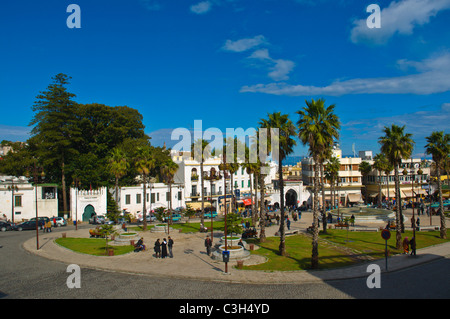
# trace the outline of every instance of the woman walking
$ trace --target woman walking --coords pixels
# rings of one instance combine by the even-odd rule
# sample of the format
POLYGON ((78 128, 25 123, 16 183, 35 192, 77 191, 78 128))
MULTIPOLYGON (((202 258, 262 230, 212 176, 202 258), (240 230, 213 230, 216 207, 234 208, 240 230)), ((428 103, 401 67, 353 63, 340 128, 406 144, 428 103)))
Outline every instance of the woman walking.
POLYGON ((154 249, 156 258, 160 258, 161 256, 161 246, 160 239, 158 238, 154 245, 154 249))

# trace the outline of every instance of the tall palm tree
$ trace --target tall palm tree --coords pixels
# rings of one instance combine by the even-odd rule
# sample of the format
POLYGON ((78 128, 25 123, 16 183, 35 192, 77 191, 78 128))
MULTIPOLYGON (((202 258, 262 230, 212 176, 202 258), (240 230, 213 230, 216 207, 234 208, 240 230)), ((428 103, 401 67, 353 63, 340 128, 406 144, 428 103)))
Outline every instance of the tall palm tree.
POLYGON ((118 203, 118 187, 119 179, 126 174, 129 167, 130 166, 125 154, 121 149, 116 147, 112 150, 108 159, 108 168, 110 172, 114 175, 115 179, 115 199, 117 205, 118 203))
MULTIPOLYGON (((330 181, 330 186, 334 194, 334 189, 335 189, 334 185, 337 184, 338 178, 339 178, 340 162, 338 157, 333 156, 328 162, 325 167, 326 174, 326 178, 330 181)), ((334 196, 332 196, 332 207, 334 207, 335 199, 334 201, 334 196)))
POLYGON ((325 188, 325 177, 324 173, 325 165, 325 161, 326 161, 332 157, 332 145, 327 145, 323 152, 321 153, 319 157, 320 173, 322 200, 322 212, 321 210, 322 218, 322 224, 323 228, 322 229, 325 234, 327 231, 326 207, 325 188))
MULTIPOLYGON (((359 166, 358 169, 361 174, 362 174, 364 180, 365 179, 367 179, 368 174, 371 172, 372 168, 372 166, 366 161, 362 161, 359 166)), ((367 180, 366 180, 366 184, 364 187, 365 190, 364 195, 364 203, 367 204, 367 199, 368 195, 367 188, 367 180)))
POLYGON ((147 211, 146 204, 146 187, 148 179, 150 172, 155 166, 156 161, 150 146, 141 146, 143 147, 138 147, 135 160, 135 166, 138 172, 141 176, 143 184, 143 194, 142 198, 143 204, 143 230, 147 230, 147 224, 146 215, 147 211))
POLYGON ((381 146, 381 150, 387 157, 389 162, 394 166, 395 180, 395 194, 397 210, 396 211, 396 248, 401 249, 401 234, 404 230, 403 221, 403 217, 401 209, 401 202, 399 178, 399 167, 403 159, 407 159, 411 156, 414 145, 414 141, 412 139, 412 134, 406 133, 404 132, 405 126, 401 127, 392 123, 391 127, 384 127, 383 132, 386 134, 378 139, 381 146))
POLYGON ((378 153, 374 158, 374 162, 373 166, 377 171, 379 176, 378 185, 379 183, 378 203, 378 208, 381 208, 382 198, 382 173, 386 170, 389 165, 386 157, 384 153, 378 153))
POLYGON ((272 136, 271 128, 277 128, 279 133, 278 140, 278 159, 273 159, 278 161, 279 186, 280 188, 280 216, 281 220, 280 227, 280 240, 279 251, 280 255, 284 256, 286 255, 285 240, 285 229, 284 225, 285 221, 284 202, 284 190, 282 166, 282 162, 287 156, 293 152, 293 147, 297 144, 293 138, 295 135, 295 127, 287 114, 281 114, 281 112, 274 112, 276 113, 268 114, 268 119, 261 119, 259 123, 259 127, 268 129, 268 139, 271 140, 276 137, 272 136))
POLYGON ((314 162, 314 194, 313 217, 313 228, 312 251, 311 264, 312 268, 317 268, 319 264, 318 255, 318 239, 319 235, 318 222, 318 207, 319 177, 319 170, 321 155, 326 149, 330 145, 339 138, 339 133, 340 123, 338 118, 334 113, 335 104, 325 107, 325 102, 322 98, 316 101, 313 98, 310 102, 306 100, 306 107, 296 112, 300 117, 297 123, 298 131, 298 136, 303 145, 309 145, 309 153, 312 157, 314 162))
MULTIPOLYGON (((170 225, 172 220, 171 218, 172 216, 172 189, 171 185, 173 184, 174 180, 174 176, 176 173, 178 169, 178 164, 177 164, 170 158, 168 158, 163 164, 160 169, 161 171, 161 175, 164 181, 168 184, 169 192, 169 199, 170 203, 169 210, 169 220, 168 225, 170 225)), ((170 227, 167 228, 170 229, 170 227)))
POLYGON ((442 192, 441 169, 444 169, 445 163, 450 155, 450 134, 446 134, 442 131, 433 131, 430 136, 426 137, 427 143, 425 147, 426 149, 426 154, 432 155, 433 161, 435 162, 436 168, 438 187, 439 196, 440 216, 441 225, 440 230, 440 237, 446 240, 446 227, 444 211, 442 192))
POLYGON ((211 153, 209 142, 201 138, 192 143, 191 148, 191 153, 193 158, 200 163, 201 193, 201 225, 204 225, 204 204, 205 200, 204 191, 204 164, 205 160, 209 158, 211 153))

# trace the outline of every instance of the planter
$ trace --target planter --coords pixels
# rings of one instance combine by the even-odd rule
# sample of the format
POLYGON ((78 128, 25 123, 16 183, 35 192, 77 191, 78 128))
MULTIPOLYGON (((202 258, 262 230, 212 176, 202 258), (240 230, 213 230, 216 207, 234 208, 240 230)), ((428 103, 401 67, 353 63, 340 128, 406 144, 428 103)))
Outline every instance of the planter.
POLYGON ((62 233, 62 238, 66 238, 66 233, 62 233))
POLYGON ((244 261, 242 260, 237 260, 237 267, 238 269, 242 269, 243 267, 244 261))
POLYGON ((114 249, 110 248, 108 250, 108 256, 114 256, 114 249))
MULTIPOLYGON (((248 259, 250 256, 250 252, 246 250, 241 246, 235 245, 237 246, 230 246, 226 249, 229 253, 230 257, 228 258, 231 260, 241 260, 248 259)), ((212 257, 213 259, 222 261, 222 252, 225 251, 225 245, 219 245, 216 250, 212 253, 212 257)))

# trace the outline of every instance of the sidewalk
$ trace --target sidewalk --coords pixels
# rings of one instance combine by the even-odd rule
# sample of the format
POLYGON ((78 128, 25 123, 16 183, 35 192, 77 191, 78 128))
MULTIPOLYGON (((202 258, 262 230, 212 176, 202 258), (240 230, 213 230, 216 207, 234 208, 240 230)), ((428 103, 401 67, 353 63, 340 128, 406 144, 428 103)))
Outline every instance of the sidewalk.
MULTIPOLYGON (((174 240, 173 254, 174 258, 158 259, 153 256, 153 244, 157 238, 167 238, 168 234, 147 232, 140 234, 147 246, 147 251, 117 256, 93 256, 74 252, 55 244, 54 240, 62 235, 55 233, 47 233, 40 235, 40 249, 36 251, 36 241, 34 237, 23 244, 24 249, 39 256, 69 264, 76 264, 81 267, 153 276, 213 281, 262 284, 283 283, 301 283, 354 278, 368 276, 367 267, 371 264, 378 264, 382 272, 386 272, 385 259, 364 263, 353 266, 329 270, 279 271, 267 271, 241 270, 234 268, 237 262, 228 262, 228 273, 224 273, 225 267, 223 262, 214 260, 205 253, 204 241, 207 233, 191 233, 187 234, 174 231, 169 234, 174 240)), ((388 258, 388 268, 389 272, 417 265, 441 258, 450 257, 450 242, 417 250, 417 256, 401 255, 392 256, 388 258)), ((311 224, 312 213, 303 213, 302 220, 295 222, 291 222, 291 229, 298 229, 303 232, 311 224)), ((66 231, 66 237, 89 237, 88 229, 66 231)), ((261 257, 252 255, 249 259, 244 261, 245 265, 264 262, 261 257)), ((265 229, 267 237, 273 236, 278 229, 277 225, 265 229)), ((214 234, 214 244, 218 241, 222 233, 218 232, 214 234)))

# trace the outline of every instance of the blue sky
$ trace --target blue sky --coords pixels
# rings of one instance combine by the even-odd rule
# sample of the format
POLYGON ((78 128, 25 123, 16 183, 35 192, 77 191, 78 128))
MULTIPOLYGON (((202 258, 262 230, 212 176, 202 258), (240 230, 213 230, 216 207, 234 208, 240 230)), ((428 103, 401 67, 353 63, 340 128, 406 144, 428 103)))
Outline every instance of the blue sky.
MULTIPOLYGON (((324 98, 327 104, 334 104, 342 125, 340 144, 344 154, 351 154, 353 142, 357 150, 380 150, 377 140, 382 134, 382 127, 393 124, 404 125, 416 142, 415 154, 423 157, 425 138, 434 130, 448 130, 450 121, 450 0, 400 0, 396 1, 326 0, 132 0, 126 1, 80 0, 26 1, 1 1, 0 6, 0 60, 2 64, 0 75, 0 139, 26 140, 27 126, 33 116, 31 108, 39 91, 44 91, 55 74, 64 73, 72 77, 69 90, 77 95, 76 101, 82 103, 101 103, 112 106, 125 105, 138 109, 143 116, 146 131, 157 145, 165 138, 170 146, 170 132, 177 127, 192 129, 195 120, 202 120, 203 129, 214 127, 221 129, 256 127, 259 120, 276 111, 289 114, 294 123, 299 119, 295 112, 305 106, 305 100, 324 98), (368 29, 366 22, 370 14, 366 9, 370 4, 378 4, 381 9, 381 29, 368 29), (77 4, 81 9, 81 28, 67 28, 66 21, 70 14, 66 10, 70 4, 77 4)), ((307 149, 298 142, 295 155, 307 155, 307 149)))

